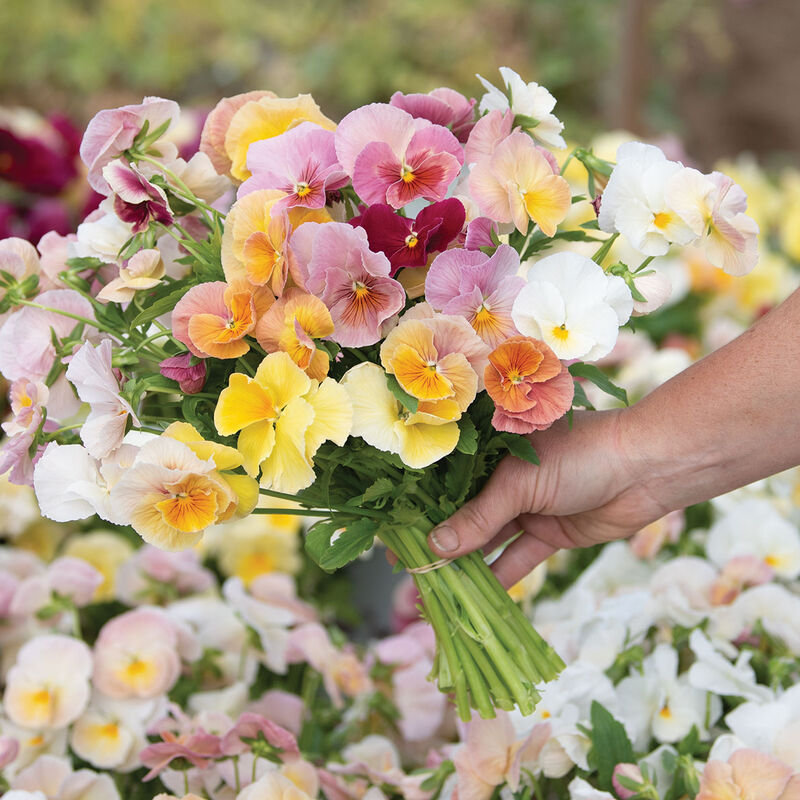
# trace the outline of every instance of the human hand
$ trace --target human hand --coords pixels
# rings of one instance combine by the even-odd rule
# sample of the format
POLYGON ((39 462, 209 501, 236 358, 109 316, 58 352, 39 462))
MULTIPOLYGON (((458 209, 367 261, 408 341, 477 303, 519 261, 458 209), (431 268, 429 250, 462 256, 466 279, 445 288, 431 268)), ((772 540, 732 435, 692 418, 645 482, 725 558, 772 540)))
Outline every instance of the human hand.
POLYGON ((648 472, 635 445, 633 410, 575 413, 572 430, 564 418, 545 431, 530 436, 542 464, 537 466, 509 456, 500 463, 480 493, 432 531, 428 541, 434 554, 452 559, 482 547, 487 554, 521 532, 492 566, 502 585, 509 587, 558 549, 581 547, 628 537, 645 525, 661 517, 670 509, 653 497, 643 481, 648 472))

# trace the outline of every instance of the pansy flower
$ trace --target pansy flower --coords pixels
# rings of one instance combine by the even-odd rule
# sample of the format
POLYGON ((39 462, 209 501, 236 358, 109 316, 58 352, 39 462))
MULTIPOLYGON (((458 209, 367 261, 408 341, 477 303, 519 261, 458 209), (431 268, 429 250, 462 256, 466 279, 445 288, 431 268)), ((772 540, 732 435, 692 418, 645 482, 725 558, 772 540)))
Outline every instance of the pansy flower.
POLYGON ((465 142, 475 124, 474 120, 476 99, 468 99, 460 93, 450 88, 440 87, 426 94, 395 92, 390 99, 390 105, 400 108, 417 118, 425 119, 433 123, 450 129, 460 142, 465 142))
POLYGON ((459 142, 448 129, 414 117, 399 108, 385 104, 376 103, 359 108, 347 115, 340 123, 336 132, 336 150, 339 161, 345 170, 353 179, 353 186, 359 197, 367 203, 387 203, 397 210, 419 197, 432 201, 443 199, 450 184, 459 173, 463 160, 463 151, 459 142))
POLYGON ((136 165, 127 163, 122 159, 116 159, 104 167, 102 173, 114 195, 114 211, 119 219, 132 225, 132 233, 136 234, 147 230, 152 221, 169 226, 173 221, 173 216, 164 190, 149 181, 136 165))
POLYGON ((431 204, 422 209, 415 219, 399 216, 390 205, 378 203, 368 207, 363 214, 350 220, 351 225, 362 227, 367 233, 371 250, 385 253, 392 266, 392 276, 402 267, 420 267, 425 265, 430 254, 444 250, 461 231, 465 221, 466 213, 463 205, 458 199, 451 198, 431 204))

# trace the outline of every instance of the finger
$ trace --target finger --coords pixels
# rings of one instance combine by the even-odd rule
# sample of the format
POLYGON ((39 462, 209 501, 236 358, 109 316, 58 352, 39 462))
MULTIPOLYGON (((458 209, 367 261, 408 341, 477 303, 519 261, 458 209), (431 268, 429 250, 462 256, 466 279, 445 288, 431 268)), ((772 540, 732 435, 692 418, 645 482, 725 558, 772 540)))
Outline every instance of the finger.
POLYGON ((492 569, 501 584, 507 589, 515 584, 556 551, 558 548, 536 538, 530 534, 525 534, 510 545, 497 561, 492 565, 492 569))
POLYGON ((447 520, 436 527, 428 537, 428 542, 433 552, 440 556, 452 558, 471 552, 489 542, 503 529, 505 525, 515 519, 520 509, 516 507, 515 498, 503 481, 503 470, 499 467, 493 474, 481 492, 459 509, 447 520))

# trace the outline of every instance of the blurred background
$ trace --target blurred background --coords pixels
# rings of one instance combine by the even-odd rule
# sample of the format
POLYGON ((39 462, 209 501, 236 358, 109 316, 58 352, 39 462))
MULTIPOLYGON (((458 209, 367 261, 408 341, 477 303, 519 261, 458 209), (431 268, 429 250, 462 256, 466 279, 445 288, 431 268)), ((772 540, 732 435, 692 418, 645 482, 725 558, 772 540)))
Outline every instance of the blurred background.
POLYGON ((794 0, 406 0, 394 3, 371 0, 294 0, 291 4, 250 0, 4 0, 0 5, 0 104, 64 113, 80 127, 99 109, 140 100, 144 94, 159 94, 199 108, 208 108, 222 96, 264 87, 284 96, 310 91, 330 117, 336 118, 362 103, 387 99, 395 90, 424 92, 444 84, 472 96, 480 91, 474 72, 496 80, 498 66, 507 65, 548 87, 558 100, 557 111, 574 139, 582 140, 599 128, 625 128, 639 135, 674 132, 701 166, 746 151, 771 158, 796 156, 800 147, 800 108, 797 81, 800 70, 800 5, 794 0))

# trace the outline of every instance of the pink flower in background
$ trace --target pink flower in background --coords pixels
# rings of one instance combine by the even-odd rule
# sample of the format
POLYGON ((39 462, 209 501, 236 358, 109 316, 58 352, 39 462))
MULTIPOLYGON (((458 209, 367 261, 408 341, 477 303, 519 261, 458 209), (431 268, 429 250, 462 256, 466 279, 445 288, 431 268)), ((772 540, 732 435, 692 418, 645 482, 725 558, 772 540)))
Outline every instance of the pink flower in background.
POLYGON ((776 574, 773 568, 755 555, 741 555, 733 558, 726 563, 720 574, 711 586, 710 597, 712 605, 726 605, 733 602, 745 588, 762 584, 769 582, 776 574))
POLYGON ((720 798, 751 798, 761 800, 796 800, 800 795, 800 773, 793 774, 792 768, 779 760, 756 750, 744 748, 735 751, 727 761, 711 760, 705 766, 696 800, 720 800, 720 798))
POLYGON ((193 550, 171 552, 162 550, 146 543, 121 565, 117 574, 116 584, 118 598, 131 606, 145 602, 154 602, 153 596, 159 596, 159 584, 167 590, 164 594, 183 596, 193 593, 203 593, 215 585, 214 575, 201 564, 198 553, 193 550))
MULTIPOLYGON (((36 249, 26 240, 15 237, 0 240, 0 270, 10 274, 18 283, 33 275, 38 275, 40 268, 40 261, 36 249)), ((6 295, 6 289, 0 286, 0 301, 6 295)))
POLYGON ((144 776, 143 781, 152 780, 165 770, 173 759, 180 758, 185 759, 199 769, 204 769, 215 759, 222 755, 220 747, 221 737, 206 732, 203 728, 199 727, 191 733, 176 734, 169 731, 160 731, 163 741, 149 745, 139 753, 139 760, 143 766, 150 767, 150 771, 144 776))
POLYGON ((429 254, 444 250, 461 231, 465 220, 465 208, 458 199, 450 198, 432 204, 422 209, 415 219, 399 216, 391 206, 379 203, 368 207, 363 214, 350 220, 350 224, 363 228, 367 233, 371 251, 385 253, 392 266, 392 276, 402 267, 420 267, 426 265, 429 254))
POLYGON ((340 123, 336 131, 336 151, 340 162, 347 173, 352 176, 354 189, 362 200, 369 204, 385 202, 395 208, 400 208, 419 197, 432 201, 443 199, 450 184, 457 175, 463 162, 462 148, 455 136, 445 128, 413 117, 401 109, 385 104, 372 104, 357 109, 346 116, 340 123))
POLYGON ((0 770, 7 766, 15 760, 20 750, 18 741, 17 740, 7 736, 0 736, 0 770))
POLYGON ((164 189, 149 182, 139 168, 120 159, 116 159, 103 167, 103 175, 114 195, 114 211, 119 219, 132 225, 132 233, 139 233, 147 230, 152 220, 167 226, 174 221, 164 189))
POLYGON ((129 415, 137 427, 141 424, 129 403, 121 397, 119 385, 112 368, 112 344, 110 339, 104 339, 96 348, 86 341, 73 357, 66 371, 67 378, 74 385, 81 400, 90 405, 90 412, 80 431, 80 436, 90 455, 98 459, 105 459, 122 444, 129 415))
POLYGON ((329 223, 323 224, 308 222, 296 230, 291 241, 294 258, 293 278, 309 292, 321 298, 330 311, 336 329, 330 338, 344 346, 359 347, 376 343, 382 336, 381 325, 403 308, 406 296, 402 285, 390 277, 391 265, 387 258, 370 250, 366 232, 345 223, 329 223))
POLYGON ((309 208, 323 208, 326 203, 326 193, 340 188, 348 183, 349 179, 338 162, 334 142, 334 133, 311 122, 304 122, 277 136, 255 142, 249 146, 247 157, 247 168, 253 175, 243 183, 238 192, 238 197, 260 189, 273 189, 285 192, 287 196, 276 204, 275 208, 289 208, 295 206, 303 206, 309 208))
POLYGON ((11 604, 11 613, 15 616, 25 616, 32 615, 52 603, 55 594, 68 599, 78 608, 88 605, 92 600, 96 590, 102 583, 104 579, 100 572, 82 559, 67 557, 61 557, 52 562, 45 573, 29 577, 21 582, 11 604))
POLYGON ((222 753, 227 756, 236 755, 249 751, 251 746, 242 739, 258 739, 261 734, 271 746, 280 750, 280 756, 282 760, 290 760, 300 758, 300 753, 295 735, 260 714, 245 712, 239 718, 233 727, 225 735, 222 739, 221 746, 222 753))
MULTIPOLYGON (((23 377, 35 381, 44 379, 52 367, 55 357, 51 331, 59 338, 66 337, 79 323, 74 319, 52 311, 31 307, 25 307, 13 313, 0 329, 0 371, 7 380, 13 381, 23 377)), ((37 296, 36 303, 90 319, 95 314, 89 301, 74 290, 51 290, 37 296)), ((84 332, 88 336, 96 331, 88 325, 84 332)))
POLYGON ((433 262, 426 278, 425 289, 426 298, 432 307, 448 315, 464 316, 483 340, 491 346, 496 346, 509 337, 518 334, 511 317, 513 303, 525 283, 524 279, 518 276, 519 257, 515 250, 507 245, 500 245, 491 257, 478 250, 451 249, 439 255, 433 262))
POLYGON ((468 99, 457 91, 442 86, 426 94, 416 93, 406 94, 395 92, 390 99, 390 105, 400 108, 415 118, 425 119, 437 125, 449 128, 462 144, 466 141, 474 125, 474 113, 475 99, 468 99))
POLYGON ((191 353, 185 353, 165 359, 159 363, 160 372, 163 376, 178 382, 181 390, 185 394, 194 394, 202 390, 207 376, 207 369, 205 359, 199 358, 191 353))
POLYGON ((306 710, 305 704, 301 697, 286 691, 278 689, 270 689, 259 700, 249 706, 251 712, 267 718, 282 727, 288 730, 296 736, 300 734, 306 710))
POLYGON ((39 239, 37 247, 41 257, 40 262, 41 273, 40 278, 40 286, 44 289, 67 288, 58 277, 59 273, 67 269, 68 245, 77 241, 77 236, 72 233, 63 236, 55 231, 50 231, 39 239))
POLYGON ((110 189, 102 170, 108 163, 117 158, 127 149, 131 147, 136 137, 147 122, 150 134, 167 122, 171 124, 176 121, 180 110, 178 104, 173 101, 155 97, 146 97, 141 104, 123 106, 118 108, 102 110, 89 122, 80 145, 80 156, 88 168, 88 181, 95 190, 108 196, 110 189))

